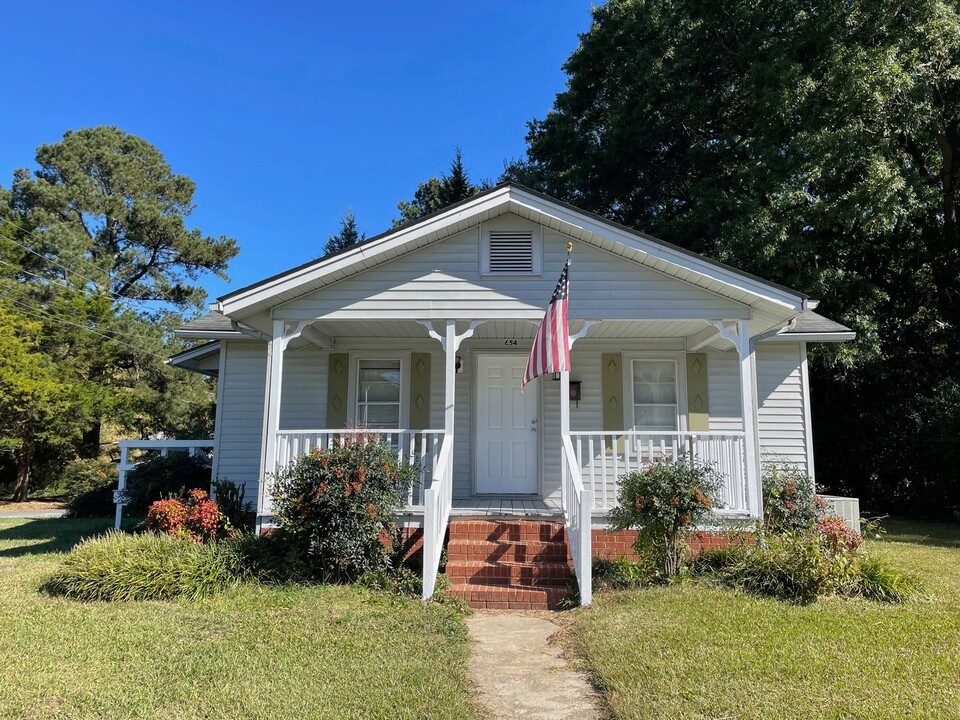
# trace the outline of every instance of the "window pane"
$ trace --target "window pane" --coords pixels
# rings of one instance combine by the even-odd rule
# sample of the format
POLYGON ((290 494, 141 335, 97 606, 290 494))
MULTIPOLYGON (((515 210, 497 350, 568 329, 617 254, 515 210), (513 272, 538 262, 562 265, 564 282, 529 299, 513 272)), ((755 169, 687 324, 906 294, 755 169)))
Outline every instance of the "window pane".
POLYGON ((390 404, 388 405, 363 405, 359 407, 358 417, 361 425, 372 429, 391 428, 399 428, 399 404, 390 404))
POLYGON ((400 369, 399 362, 367 361, 361 361, 359 373, 358 402, 400 402, 400 369))
POLYGON ((677 416, 676 406, 638 406, 634 408, 635 425, 637 430, 650 430, 673 431, 677 430, 677 416))
POLYGON ((633 360, 633 369, 634 404, 677 404, 676 379, 676 362, 669 360, 633 360))

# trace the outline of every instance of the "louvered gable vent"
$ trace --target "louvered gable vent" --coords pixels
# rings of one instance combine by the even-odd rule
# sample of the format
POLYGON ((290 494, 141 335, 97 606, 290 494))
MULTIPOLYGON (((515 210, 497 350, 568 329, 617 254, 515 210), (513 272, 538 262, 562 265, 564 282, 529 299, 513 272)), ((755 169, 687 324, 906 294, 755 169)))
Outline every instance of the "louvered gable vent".
POLYGON ((534 249, 533 232, 529 230, 507 231, 491 230, 489 234, 489 272, 494 273, 517 274, 534 273, 534 249))

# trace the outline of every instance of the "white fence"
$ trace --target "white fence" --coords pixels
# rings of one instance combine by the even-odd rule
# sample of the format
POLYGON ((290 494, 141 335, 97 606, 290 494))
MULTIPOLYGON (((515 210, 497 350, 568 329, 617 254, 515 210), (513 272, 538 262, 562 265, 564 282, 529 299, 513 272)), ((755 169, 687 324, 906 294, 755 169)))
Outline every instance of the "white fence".
POLYGON ((214 440, 124 440, 119 442, 121 454, 120 462, 118 466, 119 473, 118 486, 114 494, 114 501, 116 505, 115 518, 115 528, 119 529, 121 524, 124 504, 122 500, 127 484, 127 474, 145 459, 132 456, 137 451, 143 451, 145 455, 150 456, 158 454, 162 457, 168 457, 171 452, 185 453, 192 456, 213 450, 214 440))
POLYGON ((580 469, 584 487, 592 492, 595 509, 606 512, 616 506, 619 483, 622 475, 643 469, 659 462, 685 460, 711 466, 724 480, 721 495, 722 507, 717 510, 722 514, 742 514, 748 511, 743 433, 653 432, 620 431, 616 432, 570 432, 577 465, 580 469))

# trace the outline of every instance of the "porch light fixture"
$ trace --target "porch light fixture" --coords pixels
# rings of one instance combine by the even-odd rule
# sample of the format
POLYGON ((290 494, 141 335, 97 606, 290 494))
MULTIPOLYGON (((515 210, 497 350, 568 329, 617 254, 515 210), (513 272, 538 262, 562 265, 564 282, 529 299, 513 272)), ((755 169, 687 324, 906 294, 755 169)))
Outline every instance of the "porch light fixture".
POLYGON ((462 374, 464 370, 463 369, 463 359, 461 355, 457 355, 455 359, 455 374, 462 374))
POLYGON ((554 372, 556 373, 553 373, 552 378, 554 381, 559 381, 562 375, 558 372, 554 372))
MULTIPOLYGON (((581 391, 581 381, 577 380, 570 380, 569 385, 569 400, 575 402, 577 409, 579 406, 579 402, 582 396, 581 391)), ((560 381, 561 373, 553 373, 552 377, 554 381, 560 381)))

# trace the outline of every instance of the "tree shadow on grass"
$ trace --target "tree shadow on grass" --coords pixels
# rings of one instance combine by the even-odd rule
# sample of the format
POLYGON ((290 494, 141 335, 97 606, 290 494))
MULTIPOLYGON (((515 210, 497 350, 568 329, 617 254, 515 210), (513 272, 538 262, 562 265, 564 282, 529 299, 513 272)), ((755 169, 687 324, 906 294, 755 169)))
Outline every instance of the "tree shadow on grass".
POLYGON ((85 519, 42 518, 24 520, 11 526, 0 526, 0 557, 19 557, 56 552, 65 552, 69 550, 84 538, 103 533, 113 525, 112 520, 108 518, 85 519))
POLYGON ((947 548, 960 550, 960 523, 927 522, 893 519, 883 521, 882 526, 887 533, 883 536, 885 541, 947 548))

